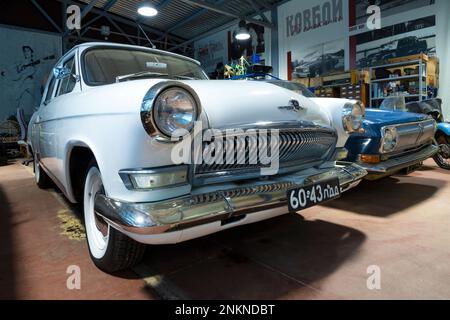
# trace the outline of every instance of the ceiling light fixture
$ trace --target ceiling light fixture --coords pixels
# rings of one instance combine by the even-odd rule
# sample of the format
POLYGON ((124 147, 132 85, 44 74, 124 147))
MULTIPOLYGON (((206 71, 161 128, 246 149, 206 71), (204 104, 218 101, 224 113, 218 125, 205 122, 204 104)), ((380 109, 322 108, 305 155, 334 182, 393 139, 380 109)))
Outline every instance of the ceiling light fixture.
POLYGON ((156 16, 158 14, 158 10, 151 4, 147 2, 143 2, 139 7, 137 11, 138 13, 139 14, 143 16, 150 17, 156 16))
POLYGON ((238 31, 235 36, 236 39, 241 41, 250 39, 251 36, 247 27, 245 20, 241 20, 239 23, 239 27, 238 31))

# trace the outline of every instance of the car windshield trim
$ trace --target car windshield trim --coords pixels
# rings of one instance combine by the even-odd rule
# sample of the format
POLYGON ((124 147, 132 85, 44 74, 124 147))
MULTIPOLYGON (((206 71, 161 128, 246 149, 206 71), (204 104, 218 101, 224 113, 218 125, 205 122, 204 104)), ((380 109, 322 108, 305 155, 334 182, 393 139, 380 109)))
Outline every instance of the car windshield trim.
POLYGON ((169 77, 169 74, 165 73, 161 73, 148 71, 144 71, 140 72, 131 74, 117 76, 116 78, 116 82, 118 83, 123 81, 146 77, 152 78, 156 77, 169 77))
POLYGON ((202 77, 195 78, 179 74, 166 76, 170 79, 193 80, 207 80, 209 79, 199 62, 190 58, 158 50, 155 51, 144 48, 132 48, 116 46, 106 45, 104 46, 98 46, 90 47, 82 51, 80 58, 81 64, 81 71, 84 83, 88 86, 93 87, 101 86, 116 83, 116 81, 112 81, 109 83, 102 83, 90 81, 88 76, 86 60, 86 55, 93 51, 100 50, 121 50, 126 51, 141 52, 155 55, 162 58, 169 57, 167 58, 177 59, 181 61, 192 65, 198 68, 199 74, 202 77))

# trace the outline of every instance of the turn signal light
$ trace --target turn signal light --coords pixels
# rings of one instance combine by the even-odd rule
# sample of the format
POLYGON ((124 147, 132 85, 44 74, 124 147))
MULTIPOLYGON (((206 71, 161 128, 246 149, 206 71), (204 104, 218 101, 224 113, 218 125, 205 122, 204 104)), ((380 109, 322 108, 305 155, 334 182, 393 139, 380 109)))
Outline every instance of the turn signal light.
POLYGON ((360 161, 366 163, 378 163, 382 160, 381 159, 380 155, 374 155, 366 154, 362 154, 360 157, 360 161))

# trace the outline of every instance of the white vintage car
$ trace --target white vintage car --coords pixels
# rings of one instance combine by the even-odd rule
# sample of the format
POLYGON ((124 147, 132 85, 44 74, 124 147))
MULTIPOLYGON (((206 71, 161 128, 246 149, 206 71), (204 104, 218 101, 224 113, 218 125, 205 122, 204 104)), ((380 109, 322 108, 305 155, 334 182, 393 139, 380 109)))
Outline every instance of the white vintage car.
POLYGON ((132 266, 142 257, 146 244, 163 244, 176 243, 305 208, 338 197, 340 193, 355 187, 367 172, 355 164, 335 165, 349 134, 360 129, 365 109, 357 102, 345 100, 329 106, 320 106, 312 100, 283 88, 260 82, 210 81, 197 61, 175 54, 142 47, 103 43, 87 43, 75 47, 61 58, 48 81, 40 107, 31 119, 28 145, 34 157, 35 180, 40 187, 47 187, 52 179, 71 202, 82 204, 90 254, 95 264, 103 270, 110 272, 132 266))

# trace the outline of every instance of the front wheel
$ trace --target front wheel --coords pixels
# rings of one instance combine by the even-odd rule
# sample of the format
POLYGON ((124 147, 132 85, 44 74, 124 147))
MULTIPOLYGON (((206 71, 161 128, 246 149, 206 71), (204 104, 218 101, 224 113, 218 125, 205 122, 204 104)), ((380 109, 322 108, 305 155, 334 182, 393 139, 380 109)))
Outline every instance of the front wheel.
POLYGON ((437 137, 437 141, 439 145, 439 150, 438 152, 433 158, 437 165, 442 168, 448 170, 450 170, 450 140, 448 137, 442 136, 437 137))
POLYGON ((35 176, 35 181, 39 188, 44 189, 46 189, 52 186, 52 183, 50 178, 47 174, 42 168, 37 157, 35 156, 34 155, 33 168, 35 176))
POLYGON ((132 267, 141 260, 145 251, 146 246, 133 240, 113 228, 94 211, 94 206, 95 196, 99 194, 105 194, 103 186, 101 174, 96 163, 92 161, 87 171, 85 182, 83 202, 85 225, 88 245, 91 258, 97 267, 106 272, 113 272, 132 267))

